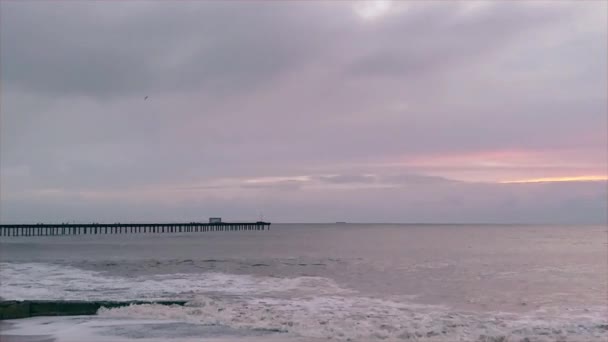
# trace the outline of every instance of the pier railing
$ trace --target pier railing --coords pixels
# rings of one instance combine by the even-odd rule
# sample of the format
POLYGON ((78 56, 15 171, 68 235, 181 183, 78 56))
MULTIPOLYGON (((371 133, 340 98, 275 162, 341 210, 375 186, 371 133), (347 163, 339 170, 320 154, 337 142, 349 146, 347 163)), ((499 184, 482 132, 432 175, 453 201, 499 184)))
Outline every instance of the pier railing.
POLYGON ((225 232, 242 231, 262 231, 270 229, 270 223, 259 221, 248 223, 229 223, 225 222, 217 223, 201 223, 197 222, 183 223, 125 223, 103 224, 91 223, 93 224, 4 224, 0 225, 0 236, 54 236, 77 235, 121 234, 156 234, 179 233, 225 232))

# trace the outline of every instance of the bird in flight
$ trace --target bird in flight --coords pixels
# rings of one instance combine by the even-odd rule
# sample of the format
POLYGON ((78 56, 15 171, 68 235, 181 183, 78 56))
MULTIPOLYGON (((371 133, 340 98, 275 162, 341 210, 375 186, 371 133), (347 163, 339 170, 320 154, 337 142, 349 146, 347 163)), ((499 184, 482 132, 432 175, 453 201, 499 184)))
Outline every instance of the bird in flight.
POLYGON ((148 96, 146 96, 145 95, 144 100, 147 100, 148 98, 148 96))

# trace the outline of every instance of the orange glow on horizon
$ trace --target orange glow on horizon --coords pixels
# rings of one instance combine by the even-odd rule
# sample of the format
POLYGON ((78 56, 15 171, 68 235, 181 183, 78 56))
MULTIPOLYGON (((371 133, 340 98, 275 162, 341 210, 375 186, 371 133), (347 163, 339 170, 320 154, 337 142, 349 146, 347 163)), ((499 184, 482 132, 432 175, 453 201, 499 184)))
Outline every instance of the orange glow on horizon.
POLYGON ((507 168, 511 169, 542 168, 593 168, 599 165, 596 156, 581 156, 579 151, 558 150, 558 152, 549 150, 545 151, 541 150, 524 150, 508 149, 506 150, 490 150, 464 153, 446 154, 435 154, 419 156, 411 158, 403 158, 396 163, 407 166, 424 167, 466 168, 493 169, 507 168), (564 159, 564 154, 568 155, 567 162, 564 159))
POLYGON ((537 178, 517 180, 502 181, 498 182, 504 184, 529 183, 533 183, 556 182, 577 182, 600 181, 608 181, 608 176, 573 176, 569 177, 553 177, 537 178))

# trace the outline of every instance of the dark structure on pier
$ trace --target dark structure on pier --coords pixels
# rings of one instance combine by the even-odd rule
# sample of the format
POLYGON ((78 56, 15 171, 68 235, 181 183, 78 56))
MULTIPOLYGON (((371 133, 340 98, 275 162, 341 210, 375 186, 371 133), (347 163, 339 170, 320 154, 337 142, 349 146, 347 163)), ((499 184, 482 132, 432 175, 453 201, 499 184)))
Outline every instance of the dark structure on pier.
POLYGON ((225 222, 205 223, 196 222, 184 223, 142 223, 88 224, 6 224, 0 225, 0 236, 48 236, 81 235, 119 234, 152 233, 152 234, 183 233, 247 231, 263 231, 270 228, 270 222, 259 221, 250 223, 229 223, 225 222))

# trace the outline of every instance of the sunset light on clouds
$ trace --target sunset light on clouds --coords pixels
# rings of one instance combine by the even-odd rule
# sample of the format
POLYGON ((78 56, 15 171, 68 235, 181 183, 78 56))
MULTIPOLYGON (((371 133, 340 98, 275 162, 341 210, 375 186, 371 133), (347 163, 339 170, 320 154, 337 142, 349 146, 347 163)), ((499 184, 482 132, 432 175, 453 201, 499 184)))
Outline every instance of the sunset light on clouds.
POLYGON ((518 180, 502 181, 500 182, 505 184, 514 183, 532 183, 555 182, 579 182, 602 181, 608 181, 608 176, 603 175, 601 176, 585 176, 563 177, 554 177, 538 178, 518 180))
POLYGON ((606 222, 607 124, 607 6, 606 2, 494 1, 217 2, 14 2, 2 2, 0 40, 2 83, 0 109, 0 220, 13 222, 31 218, 62 220, 68 216, 78 219, 197 219, 203 212, 231 218, 256 217, 261 210, 274 221, 327 221, 462 222, 480 219, 498 222, 606 222))
POLYGON ((0 341, 175 342, 209 341, 224 342, 375 342, 398 341, 545 342, 554 341, 607 342, 608 231, 608 0, 226 0, 0 1, 0 341))

